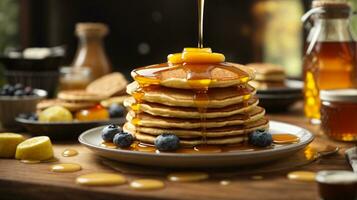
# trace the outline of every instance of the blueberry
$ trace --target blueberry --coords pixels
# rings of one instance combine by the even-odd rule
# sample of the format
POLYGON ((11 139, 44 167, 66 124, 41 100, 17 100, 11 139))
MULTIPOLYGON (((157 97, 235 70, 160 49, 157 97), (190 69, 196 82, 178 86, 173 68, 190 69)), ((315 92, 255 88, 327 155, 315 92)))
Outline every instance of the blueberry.
POLYGON ((24 86, 20 83, 18 83, 14 85, 14 89, 17 90, 23 90, 24 88, 24 86))
POLYGON ((37 121, 38 119, 38 115, 35 113, 32 113, 28 114, 28 115, 27 119, 33 121, 37 121))
POLYGON ((255 131, 249 135, 249 143, 255 146, 262 147, 266 147, 271 145, 272 143, 272 135, 266 131, 264 130, 259 130, 255 131))
POLYGON ((122 117, 124 114, 124 109, 125 111, 124 107, 118 104, 112 104, 109 108, 110 119, 111 118, 115 118, 122 117))
POLYGON ((178 137, 176 135, 172 134, 164 134, 157 136, 154 142, 157 149, 161 151, 173 151, 178 149, 180 145, 180 141, 178 137))
POLYGON ((18 90, 16 90, 13 95, 18 97, 23 96, 25 96, 26 95, 24 91, 20 89, 18 90))
POLYGON ((102 139, 107 142, 112 142, 114 137, 117 133, 121 133, 122 131, 123 130, 119 127, 113 124, 112 124, 108 126, 104 127, 101 133, 102 139))
POLYGON ((114 136, 113 143, 117 145, 122 148, 125 148, 130 147, 130 146, 133 142, 134 141, 134 137, 130 134, 125 132, 120 132, 122 133, 119 133, 114 136))
POLYGON ((14 92, 15 92, 15 88, 13 86, 6 84, 8 85, 3 86, 3 90, 5 91, 5 95, 9 96, 13 96, 14 92))

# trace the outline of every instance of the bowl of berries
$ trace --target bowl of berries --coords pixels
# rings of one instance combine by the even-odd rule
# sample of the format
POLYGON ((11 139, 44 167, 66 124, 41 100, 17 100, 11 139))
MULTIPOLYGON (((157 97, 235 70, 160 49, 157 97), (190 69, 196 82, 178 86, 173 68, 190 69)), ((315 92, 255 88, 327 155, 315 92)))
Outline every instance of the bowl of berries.
POLYGON ((34 89, 28 86, 25 86, 21 84, 17 84, 13 85, 5 84, 0 89, 0 129, 4 129, 9 130, 19 129, 19 127, 15 120, 16 117, 21 113, 32 113, 36 111, 36 106, 39 101, 47 97, 47 91, 39 89, 34 89))

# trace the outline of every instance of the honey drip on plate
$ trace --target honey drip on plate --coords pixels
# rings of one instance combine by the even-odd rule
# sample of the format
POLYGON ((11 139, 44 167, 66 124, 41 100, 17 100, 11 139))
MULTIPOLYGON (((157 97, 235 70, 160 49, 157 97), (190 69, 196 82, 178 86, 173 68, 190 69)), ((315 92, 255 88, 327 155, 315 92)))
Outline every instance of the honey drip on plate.
POLYGON ((62 152, 62 156, 65 157, 70 157, 78 155, 78 151, 74 149, 66 149, 62 152))
POLYGON ((160 180, 152 179, 136 179, 138 180, 133 180, 130 184, 130 188, 138 190, 155 190, 164 188, 165 186, 164 182, 160 180))
POLYGON ((51 166, 50 169, 53 172, 62 172, 60 173, 73 172, 80 171, 82 169, 80 165, 79 164, 71 163, 64 163, 62 164, 56 164, 51 166))
POLYGON ((288 172, 287 178, 291 180, 301 181, 308 182, 314 182, 316 177, 316 173, 315 172, 305 171, 294 171, 289 173, 288 172))
POLYGON ((299 142, 300 138, 295 135, 291 134, 272 134, 273 142, 277 144, 286 144, 299 142))
POLYGON ((90 186, 105 186, 120 185, 126 183, 127 181, 125 177, 123 175, 115 173, 89 173, 91 174, 87 174, 79 176, 76 179, 76 183, 81 185, 90 186))
POLYGON ((37 164, 42 162, 39 160, 20 160, 21 163, 28 164, 37 164))
POLYGON ((205 180, 209 178, 209 176, 207 173, 201 172, 174 172, 176 173, 171 173, 167 176, 168 180, 175 182, 189 182, 200 181, 205 180))

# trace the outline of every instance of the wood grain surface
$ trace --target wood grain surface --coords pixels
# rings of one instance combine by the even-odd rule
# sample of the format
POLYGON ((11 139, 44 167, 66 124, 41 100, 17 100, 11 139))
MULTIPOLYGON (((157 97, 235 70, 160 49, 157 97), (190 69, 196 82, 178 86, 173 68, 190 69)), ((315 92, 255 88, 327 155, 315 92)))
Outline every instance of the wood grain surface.
MULTIPOLYGON (((70 142, 54 143, 55 154, 60 163, 79 163, 84 169, 73 173, 56 173, 50 172, 49 167, 52 163, 30 164, 23 164, 16 160, 4 159, 0 159, 0 200, 17 199, 52 199, 57 200, 76 199, 107 200, 114 199, 118 200, 125 199, 175 199, 179 200, 198 199, 204 199, 211 200, 223 199, 227 200, 232 199, 253 200, 257 199, 274 200, 284 199, 295 200, 308 200, 318 199, 317 184, 313 182, 311 183, 292 181, 287 179, 286 175, 289 171, 296 170, 304 170, 315 171, 331 169, 342 169, 351 170, 343 155, 344 150, 354 145, 350 143, 344 143, 332 141, 326 138, 320 131, 318 126, 309 125, 301 112, 301 106, 299 106, 293 111, 283 114, 269 114, 268 117, 272 120, 276 120, 290 123, 304 127, 312 131, 317 136, 313 144, 314 145, 322 148, 329 144, 336 145, 342 148, 338 154, 324 158, 318 161, 297 169, 290 169, 277 172, 261 174, 255 174, 263 176, 263 180, 253 180, 251 175, 236 175, 223 178, 231 181, 231 185, 223 186, 219 184, 222 178, 212 178, 206 181, 191 183, 179 183, 166 181, 165 176, 155 175, 142 175, 126 174, 129 181, 138 178, 147 177, 160 179, 164 181, 166 185, 165 189, 152 191, 138 191, 130 189, 127 185, 108 187, 85 187, 75 184, 75 178, 79 175, 91 172, 116 172, 102 163, 102 159, 80 145, 76 142, 70 142), (79 150, 79 155, 74 157, 62 157, 61 152, 66 148, 73 148, 79 150)), ((225 169, 216 169, 219 171, 225 169)))

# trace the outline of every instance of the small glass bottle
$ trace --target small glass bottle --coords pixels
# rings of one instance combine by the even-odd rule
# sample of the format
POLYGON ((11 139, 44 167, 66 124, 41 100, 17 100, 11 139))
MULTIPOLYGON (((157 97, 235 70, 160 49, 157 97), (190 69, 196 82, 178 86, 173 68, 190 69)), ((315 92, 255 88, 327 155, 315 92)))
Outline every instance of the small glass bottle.
POLYGON ((111 67, 103 46, 103 37, 108 34, 108 28, 105 24, 99 23, 78 23, 76 26, 76 34, 79 39, 79 44, 75 58, 73 62, 74 68, 79 68, 88 67, 91 72, 91 80, 93 80, 111 72, 111 67))
POLYGON ((350 18, 352 15, 351 7, 346 3, 326 1, 324 0, 313 0, 312 9, 303 16, 303 20, 307 20, 311 16, 313 20, 313 26, 310 31, 307 40, 307 46, 304 59, 304 109, 306 117, 310 119, 312 123, 320 123, 320 105, 319 90, 332 89, 351 88, 355 86, 356 76, 356 43, 353 39, 350 29, 350 18))

